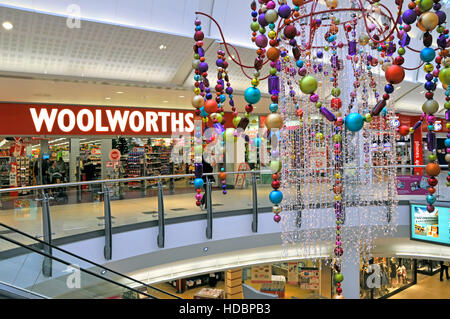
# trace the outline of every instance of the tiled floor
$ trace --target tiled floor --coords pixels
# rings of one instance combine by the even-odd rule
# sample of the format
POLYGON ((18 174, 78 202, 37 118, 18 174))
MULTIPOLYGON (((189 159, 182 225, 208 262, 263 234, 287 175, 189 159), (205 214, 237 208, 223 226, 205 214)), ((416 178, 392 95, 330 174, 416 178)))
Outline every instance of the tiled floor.
POLYGON ((444 280, 442 283, 439 279, 439 273, 432 276, 418 274, 418 280, 417 284, 412 286, 397 294, 391 297, 390 299, 450 299, 450 279, 446 281, 444 273, 444 280))

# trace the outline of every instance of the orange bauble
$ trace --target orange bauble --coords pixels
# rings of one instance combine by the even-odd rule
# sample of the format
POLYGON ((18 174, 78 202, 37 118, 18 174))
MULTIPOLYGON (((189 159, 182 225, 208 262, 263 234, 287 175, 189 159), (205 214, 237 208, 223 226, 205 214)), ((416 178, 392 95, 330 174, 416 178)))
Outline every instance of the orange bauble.
POLYGON ((398 84, 402 82, 405 76, 405 72, 403 68, 401 66, 393 64, 388 67, 385 72, 385 77, 388 82, 392 84, 398 84))
POLYGON ((279 58, 280 54, 280 50, 278 48, 272 47, 269 49, 268 49, 266 54, 269 60, 274 61, 275 61, 279 58))
POLYGON ((294 7, 295 6, 302 6, 304 2, 304 0, 293 0, 294 7))
POLYGON ((440 173, 440 168, 439 164, 435 163, 429 163, 428 165, 427 163, 425 170, 427 175, 432 176, 438 176, 440 173))
POLYGON ((218 106, 217 102, 213 99, 210 99, 205 102, 204 108, 207 113, 211 114, 217 112, 218 106))
POLYGON ((226 177, 226 173, 222 172, 219 174, 219 179, 224 180, 226 177))

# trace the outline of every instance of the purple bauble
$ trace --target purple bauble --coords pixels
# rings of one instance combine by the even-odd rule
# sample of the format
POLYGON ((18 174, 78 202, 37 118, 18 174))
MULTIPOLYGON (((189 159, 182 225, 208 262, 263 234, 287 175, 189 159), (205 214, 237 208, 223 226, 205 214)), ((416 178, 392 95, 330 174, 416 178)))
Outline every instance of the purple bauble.
POLYGON ((216 66, 222 68, 223 66, 223 62, 225 62, 221 59, 217 59, 216 62, 216 66))
POLYGON ((281 5, 278 11, 279 16, 285 19, 289 18, 289 17, 291 13, 291 9, 289 5, 283 4, 285 5, 281 5))
POLYGON ((255 43, 258 47, 263 48, 267 47, 268 43, 268 40, 266 36, 261 34, 257 36, 255 40, 255 43))
POLYGON ((281 221, 281 217, 279 215, 275 215, 273 219, 274 219, 275 222, 279 223, 281 221))
POLYGON ((261 27, 264 27, 268 25, 268 23, 265 18, 265 13, 261 13, 258 18, 258 21, 261 27))
POLYGON ((402 18, 403 22, 407 24, 412 24, 416 21, 417 17, 416 11, 409 9, 403 13, 402 18))
POLYGON ((227 191, 225 190, 223 190, 223 194, 226 195, 227 193, 227 191))
POLYGON ((231 87, 227 87, 226 89, 226 93, 229 95, 231 95, 233 92, 233 88, 231 87))
POLYGON ((201 193, 197 193, 195 196, 195 198, 199 201, 202 199, 203 195, 201 193))
POLYGON ((439 20, 438 24, 444 24, 446 21, 446 16, 445 12, 441 11, 437 11, 434 13, 438 16, 439 20))
POLYGON ((209 67, 207 63, 205 62, 201 62, 199 65, 199 70, 201 73, 206 72, 208 71, 209 67))

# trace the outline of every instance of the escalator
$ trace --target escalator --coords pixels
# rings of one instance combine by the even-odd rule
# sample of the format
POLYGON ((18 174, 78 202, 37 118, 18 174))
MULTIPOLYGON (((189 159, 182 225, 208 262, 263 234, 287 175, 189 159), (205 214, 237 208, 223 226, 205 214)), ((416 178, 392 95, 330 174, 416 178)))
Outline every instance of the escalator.
POLYGON ((153 299, 182 299, 177 296, 142 282, 67 251, 47 243, 32 236, 4 224, 0 222, 0 283, 0 299, 16 298, 25 299, 153 299))

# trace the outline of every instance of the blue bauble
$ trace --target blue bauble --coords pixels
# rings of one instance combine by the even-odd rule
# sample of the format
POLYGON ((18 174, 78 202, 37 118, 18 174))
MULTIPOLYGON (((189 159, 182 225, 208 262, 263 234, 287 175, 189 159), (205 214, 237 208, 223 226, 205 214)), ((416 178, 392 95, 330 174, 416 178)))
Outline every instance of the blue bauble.
POLYGON ((204 117, 208 117, 209 114, 206 112, 204 107, 203 105, 200 109, 201 113, 201 116, 204 117))
POLYGON ((430 62, 434 60, 436 55, 435 50, 431 48, 428 47, 421 50, 420 57, 422 61, 426 62, 430 62))
POLYGON ((433 195, 428 195, 426 199, 428 204, 431 205, 435 203, 436 201, 436 197, 433 195))
POLYGON ((274 103, 272 103, 269 108, 272 113, 277 112, 278 108, 278 104, 274 103))
POLYGON ((282 201, 283 197, 283 193, 281 191, 277 190, 272 190, 269 196, 270 201, 274 204, 278 204, 282 201))
POLYGON ((449 148, 450 146, 450 138, 447 138, 446 140, 445 138, 444 145, 445 143, 445 147, 449 148))
POLYGON ((380 113, 382 117, 383 117, 387 115, 387 109, 388 108, 384 107, 381 112, 382 113, 380 113))
POLYGON ((436 85, 435 83, 431 81, 427 81, 424 85, 424 88, 429 91, 432 91, 436 89, 436 85))
POLYGON ((362 115, 358 113, 354 112, 349 114, 348 114, 346 118, 345 119, 345 123, 346 129, 350 130, 351 131, 356 132, 362 129, 364 124, 364 120, 362 115))
POLYGON ((259 102, 261 98, 261 93, 259 89, 254 87, 249 87, 245 92, 244 96, 247 103, 251 104, 255 104, 259 102))
POLYGON ((226 101, 226 97, 223 93, 221 96, 220 94, 220 103, 224 103, 226 101))
POLYGON ((261 139, 257 137, 254 139, 254 143, 256 147, 260 147, 261 143, 261 139))
POLYGON ((385 87, 385 92, 389 94, 393 92, 394 90, 394 88, 392 84, 387 84, 385 87))
POLYGON ((204 183, 203 179, 201 178, 196 178, 194 181, 194 187, 197 189, 199 189, 203 187, 204 183))

